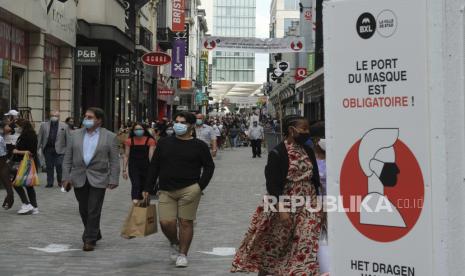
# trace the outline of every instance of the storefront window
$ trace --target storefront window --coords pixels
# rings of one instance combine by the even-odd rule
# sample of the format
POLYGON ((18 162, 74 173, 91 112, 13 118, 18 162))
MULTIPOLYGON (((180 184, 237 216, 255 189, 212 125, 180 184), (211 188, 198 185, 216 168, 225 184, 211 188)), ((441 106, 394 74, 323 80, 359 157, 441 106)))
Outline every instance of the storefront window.
POLYGON ((7 111, 8 113, 10 102, 10 72, 11 68, 9 60, 3 59, 0 58, 0 119, 7 111))
POLYGON ((51 110, 59 110, 60 106, 59 80, 59 50, 58 46, 56 46, 46 41, 44 49, 45 50, 44 57, 44 64, 45 80, 44 84, 45 88, 44 99, 44 119, 48 119, 51 110))

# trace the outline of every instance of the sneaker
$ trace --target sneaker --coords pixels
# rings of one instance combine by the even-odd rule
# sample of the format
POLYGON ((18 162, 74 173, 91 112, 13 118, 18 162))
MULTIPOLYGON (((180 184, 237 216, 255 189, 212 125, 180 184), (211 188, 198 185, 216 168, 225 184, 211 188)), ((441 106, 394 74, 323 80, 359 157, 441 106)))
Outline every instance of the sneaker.
POLYGON ((33 211, 34 207, 30 204, 22 204, 22 205, 20 209, 17 213, 21 215, 31 214, 33 211))
POLYGON ((170 260, 174 262, 176 262, 178 258, 179 254, 179 245, 175 244, 171 244, 170 249, 170 260))
POLYGON ((39 214, 39 209, 37 208, 33 208, 32 214, 35 215, 39 214))
POLYGON ((177 258, 176 263, 176 267, 187 267, 188 265, 188 261, 186 256, 182 254, 180 254, 177 258))

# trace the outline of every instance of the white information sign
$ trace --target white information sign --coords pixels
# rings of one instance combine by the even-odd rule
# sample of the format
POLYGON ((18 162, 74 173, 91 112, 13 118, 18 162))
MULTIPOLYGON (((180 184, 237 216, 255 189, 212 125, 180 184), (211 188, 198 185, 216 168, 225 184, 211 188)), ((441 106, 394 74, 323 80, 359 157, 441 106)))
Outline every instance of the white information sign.
POLYGON ((305 39, 302 37, 289 36, 284 38, 266 38, 244 37, 220 37, 210 36, 203 40, 203 48, 212 51, 227 51, 240 52, 263 53, 288 53, 305 52, 305 39))
POLYGON ((429 122, 427 71, 426 0, 342 0, 324 2, 325 85, 328 185, 329 195, 338 196, 340 203, 339 211, 329 213, 331 268, 331 276, 390 276, 394 275, 411 276, 432 276, 432 227, 429 122))

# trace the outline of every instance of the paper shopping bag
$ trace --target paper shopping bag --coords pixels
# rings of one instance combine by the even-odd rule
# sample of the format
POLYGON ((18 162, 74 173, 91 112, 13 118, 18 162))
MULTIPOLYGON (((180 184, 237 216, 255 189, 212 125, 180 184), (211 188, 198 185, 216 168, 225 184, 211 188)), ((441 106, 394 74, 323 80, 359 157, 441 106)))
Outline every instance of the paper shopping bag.
POLYGON ((144 237, 153 234, 157 232, 157 216, 156 205, 148 203, 149 204, 139 206, 133 205, 131 208, 127 218, 126 219, 121 232, 121 236, 128 239, 138 237, 144 237))

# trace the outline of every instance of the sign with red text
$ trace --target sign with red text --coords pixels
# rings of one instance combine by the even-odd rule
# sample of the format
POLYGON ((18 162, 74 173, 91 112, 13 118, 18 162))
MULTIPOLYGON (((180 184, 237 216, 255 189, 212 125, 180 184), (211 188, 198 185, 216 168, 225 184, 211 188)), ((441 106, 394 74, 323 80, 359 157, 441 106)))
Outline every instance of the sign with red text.
POLYGON ((185 28, 184 23, 185 25, 185 0, 171 0, 172 6, 172 31, 175 32, 183 32, 185 28))
POLYGON ((331 256, 331 275, 357 276, 364 275, 386 276, 391 275, 413 275, 432 276, 432 217, 430 161, 428 80, 427 61, 426 0, 341 0, 324 3, 325 91, 328 195, 340 203, 336 212, 329 212, 329 241, 331 256))
POLYGON ((150 52, 152 53, 147 53, 142 56, 141 58, 144 64, 154 66, 159 66, 167 64, 171 62, 171 57, 167 54, 160 52, 150 52))
POLYGON ((174 95, 174 91, 171 89, 158 89, 158 95, 165 95, 169 96, 174 95))

